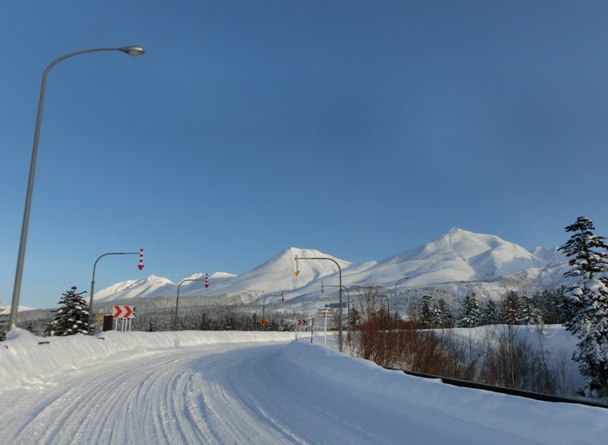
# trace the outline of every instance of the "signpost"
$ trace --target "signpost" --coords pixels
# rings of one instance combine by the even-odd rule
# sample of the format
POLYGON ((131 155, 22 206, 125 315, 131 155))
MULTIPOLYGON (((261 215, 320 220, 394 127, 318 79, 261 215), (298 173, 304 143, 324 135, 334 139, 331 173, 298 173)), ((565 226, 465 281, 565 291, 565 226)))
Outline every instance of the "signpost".
POLYGON ((118 319, 122 319, 121 326, 123 331, 130 331, 132 318, 135 318, 134 311, 134 307, 131 306, 115 305, 113 307, 113 317, 118 324, 118 319))
POLYGON ((99 310, 99 335, 101 336, 103 332, 103 326, 104 312, 103 310, 99 310))
POLYGON ((323 318, 324 318, 324 345, 326 346, 326 340, 327 334, 326 336, 327 328, 327 319, 328 317, 332 317, 335 315, 335 311, 333 307, 326 307, 322 308, 318 308, 318 317, 323 318))

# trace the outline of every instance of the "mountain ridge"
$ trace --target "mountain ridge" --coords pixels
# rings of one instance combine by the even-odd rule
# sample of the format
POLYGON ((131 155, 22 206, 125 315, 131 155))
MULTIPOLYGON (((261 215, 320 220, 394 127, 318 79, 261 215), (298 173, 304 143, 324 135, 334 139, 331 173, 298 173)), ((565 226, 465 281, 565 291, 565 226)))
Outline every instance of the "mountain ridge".
MULTIPOLYGON (((265 262, 240 275, 217 271, 208 276, 208 288, 204 286, 206 274, 196 273, 182 280, 180 295, 215 296, 230 294, 248 293, 253 300, 270 293, 282 292, 288 299, 319 292, 322 281, 336 286, 341 278, 343 286, 366 285, 371 284, 390 287, 407 277, 407 286, 425 286, 459 282, 491 282, 500 278, 512 277, 534 287, 555 286, 563 274, 562 270, 567 264, 565 257, 557 250, 538 247, 531 252, 514 243, 506 241, 495 235, 479 234, 454 227, 439 237, 422 245, 381 260, 355 264, 314 249, 291 247, 279 253, 265 262), (298 258, 298 276, 294 275, 296 254, 298 258)), ((143 280, 130 280, 112 285, 96 293, 95 298, 98 303, 119 300, 175 295, 179 284, 153 275, 143 280)))

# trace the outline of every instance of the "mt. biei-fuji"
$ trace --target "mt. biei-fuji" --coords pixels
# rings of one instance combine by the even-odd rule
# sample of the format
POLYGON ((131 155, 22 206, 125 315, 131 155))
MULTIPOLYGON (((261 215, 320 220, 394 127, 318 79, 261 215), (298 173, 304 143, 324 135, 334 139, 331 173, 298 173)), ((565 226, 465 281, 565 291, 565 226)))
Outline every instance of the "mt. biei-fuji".
MULTIPOLYGON (((453 228, 438 238, 417 248, 403 252, 383 260, 355 264, 312 249, 290 248, 242 275, 235 275, 223 272, 216 272, 208 276, 209 287, 205 287, 205 273, 198 273, 186 278, 180 287, 180 296, 218 296, 225 295, 240 296, 241 300, 253 301, 271 294, 284 293, 286 299, 320 294, 322 281, 325 285, 337 286, 339 282, 339 271, 334 262, 340 264, 343 287, 373 285, 391 288, 399 281, 408 288, 447 287, 457 294, 465 293, 473 288, 481 298, 501 295, 508 290, 551 289, 563 283, 563 273, 567 264, 566 258, 555 249, 537 248, 531 251, 492 235, 478 234, 457 228, 453 228), (294 275, 296 254, 299 259, 314 258, 329 258, 334 261, 313 260, 298 261, 299 275, 294 275)), ((110 286, 96 293, 95 300, 100 303, 121 300, 164 296, 175 297, 179 284, 162 277, 151 276, 143 280, 131 280, 110 286)))

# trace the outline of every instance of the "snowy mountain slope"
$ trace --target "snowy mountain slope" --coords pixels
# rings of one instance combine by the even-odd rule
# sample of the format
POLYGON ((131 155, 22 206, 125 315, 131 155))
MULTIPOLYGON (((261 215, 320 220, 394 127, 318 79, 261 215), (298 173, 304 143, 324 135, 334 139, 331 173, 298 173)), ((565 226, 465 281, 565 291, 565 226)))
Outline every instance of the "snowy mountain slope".
POLYGON ((227 292, 238 292, 245 288, 252 289, 258 289, 262 293, 299 290, 310 283, 332 275, 336 272, 336 266, 332 261, 301 260, 305 258, 330 258, 338 263, 343 268, 348 268, 353 264, 316 250, 310 249, 290 248, 272 258, 266 262, 250 271, 235 278, 227 292), (294 275, 296 254, 300 259, 299 264, 300 275, 294 275))
MULTIPOLYGON (((246 273, 239 275, 217 272, 209 276, 209 287, 205 289, 205 274, 197 273, 187 278, 199 280, 182 283, 179 295, 190 296, 212 296, 247 293, 249 301, 269 294, 285 292, 286 299, 319 294, 322 280, 327 285, 337 286, 339 282, 339 271, 334 262, 340 264, 343 286, 376 285, 391 287, 398 281, 407 277, 407 287, 469 282, 489 282, 481 296, 491 294, 494 288, 504 291, 506 282, 529 287, 554 287, 562 283, 566 259, 555 249, 546 249, 538 247, 531 252, 513 243, 505 241, 494 235, 478 234, 457 228, 453 228, 433 241, 382 260, 356 264, 340 259, 314 249, 289 248, 246 273), (298 259, 299 276, 294 275, 296 254, 298 259), (329 258, 334 261, 321 260, 305 260, 305 258, 329 258)), ((97 302, 156 296, 176 296, 178 284, 163 278, 152 276, 145 280, 120 283, 104 289, 94 296, 97 302)))
POLYGON ((152 275, 143 280, 130 280, 113 285, 95 293, 94 296, 95 301, 112 301, 126 299, 146 297, 152 297, 166 295, 174 285, 171 281, 165 278, 152 275))
POLYGON ((410 277, 409 284, 425 284, 437 282, 490 280, 496 277, 508 275, 530 268, 543 266, 545 261, 532 253, 515 244, 504 241, 498 237, 491 235, 475 234, 458 228, 454 228, 435 240, 415 249, 396 255, 378 263, 370 272, 377 276, 386 277, 379 282, 386 283, 391 276, 410 277))

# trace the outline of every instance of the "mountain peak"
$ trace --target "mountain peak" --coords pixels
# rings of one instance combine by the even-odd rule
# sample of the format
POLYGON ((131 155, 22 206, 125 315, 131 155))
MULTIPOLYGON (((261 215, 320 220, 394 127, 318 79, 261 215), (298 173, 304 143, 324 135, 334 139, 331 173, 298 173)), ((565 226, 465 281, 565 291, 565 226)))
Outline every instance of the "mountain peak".
MULTIPOLYGON (((529 270, 535 270, 528 276, 539 276, 538 270, 551 265, 555 271, 566 261, 553 251, 539 249, 531 252, 513 243, 505 241, 497 236, 471 232, 458 227, 454 227, 431 242, 380 261, 372 261, 361 264, 354 264, 314 249, 290 247, 242 275, 235 275, 217 272, 209 276, 209 288, 205 292, 212 295, 247 293, 253 297, 276 292, 288 292, 291 298, 302 295, 313 295, 319 292, 321 280, 333 285, 337 284, 340 271, 343 286, 363 285, 371 283, 390 287, 407 276, 409 285, 427 285, 443 283, 474 281, 490 281, 502 276, 512 275, 529 270), (296 255, 298 275, 293 274, 296 268, 296 255)), ((166 279, 152 276, 145 280, 118 283, 98 293, 98 301, 140 297, 175 295, 177 285, 166 279)), ((188 288, 195 289, 201 287, 203 283, 194 283, 188 288)), ((190 278, 204 278, 205 274, 197 273, 190 278)))

